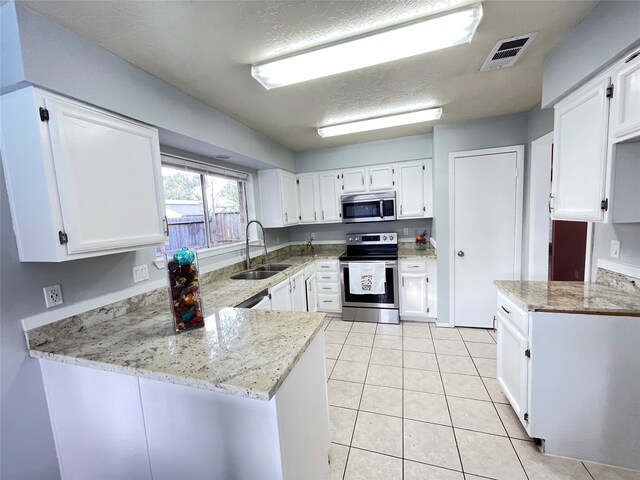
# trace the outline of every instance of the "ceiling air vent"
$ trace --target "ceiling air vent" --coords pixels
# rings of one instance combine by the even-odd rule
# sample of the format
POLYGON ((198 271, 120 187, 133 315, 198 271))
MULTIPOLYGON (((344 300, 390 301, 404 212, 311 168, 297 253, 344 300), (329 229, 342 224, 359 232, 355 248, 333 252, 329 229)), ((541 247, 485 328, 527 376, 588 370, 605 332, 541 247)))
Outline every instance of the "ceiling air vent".
POLYGON ((519 58, 527 47, 539 33, 535 32, 524 35, 501 40, 496 43, 482 67, 480 71, 485 71, 503 68, 512 66, 519 58))

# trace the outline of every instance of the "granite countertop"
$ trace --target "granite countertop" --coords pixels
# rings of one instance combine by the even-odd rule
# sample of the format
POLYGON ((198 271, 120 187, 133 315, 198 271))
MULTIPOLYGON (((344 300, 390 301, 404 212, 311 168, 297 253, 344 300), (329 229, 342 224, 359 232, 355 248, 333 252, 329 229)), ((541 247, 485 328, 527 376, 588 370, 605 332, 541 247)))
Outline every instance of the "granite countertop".
POLYGON ((414 242, 403 242, 399 244, 399 250, 398 254, 400 259, 436 259, 437 257, 435 248, 429 243, 424 250, 418 250, 414 242))
POLYGON ((640 317, 640 296, 630 293, 626 293, 603 284, 587 282, 541 281, 507 281, 497 280, 494 284, 511 299, 527 311, 580 313, 603 314, 620 314, 640 317))
MULTIPOLYGON (((189 386, 263 400, 270 400, 322 326, 326 315, 321 313, 269 311, 231 308, 267 288, 274 286, 316 260, 334 256, 297 256, 278 260, 291 265, 288 269, 264 280, 232 280, 224 269, 212 275, 203 275, 201 290, 206 318, 203 328, 174 335, 165 288, 132 311, 95 321, 91 318, 80 321, 75 317, 27 331, 31 356, 189 386)), ((90 313, 96 317, 105 316, 104 308, 90 313)))

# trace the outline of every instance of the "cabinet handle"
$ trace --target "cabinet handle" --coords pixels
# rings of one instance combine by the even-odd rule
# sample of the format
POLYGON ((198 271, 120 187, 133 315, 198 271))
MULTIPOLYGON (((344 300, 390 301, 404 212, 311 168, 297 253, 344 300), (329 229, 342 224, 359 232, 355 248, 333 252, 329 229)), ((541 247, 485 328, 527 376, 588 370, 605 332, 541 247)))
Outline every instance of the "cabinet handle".
POLYGON ((373 182, 372 179, 372 175, 370 175, 370 184, 374 183, 373 182))
POLYGON ((409 265, 408 268, 419 268, 419 266, 415 265, 409 265))
POLYGON ((361 176, 362 184, 363 187, 365 183, 364 182, 364 176, 361 176))
POLYGON ((288 214, 289 213, 285 212, 285 222, 288 222, 288 214))
POLYGON ((328 287, 322 287, 323 290, 329 290, 332 288, 328 287))
POLYGON ((503 310, 508 314, 512 313, 511 312, 507 310, 504 306, 501 305, 502 310, 503 310))
POLYGON ((402 214, 402 205, 400 205, 400 214, 402 214))
POLYGON ((168 221, 167 216, 164 216, 163 219, 164 233, 166 238, 170 237, 169 236, 169 234, 168 221))
POLYGON ((322 220, 326 219, 325 218, 324 210, 322 210, 322 220))
POLYGON ((321 302, 326 303, 332 303, 332 300, 324 300, 321 302))
POLYGON ((314 221, 318 220, 317 219, 317 212, 314 211, 314 221))
POLYGON ((296 280, 294 279, 292 280, 293 284, 293 288, 295 291, 296 287, 296 280))
POLYGON ((403 276, 402 281, 402 287, 406 286, 405 285, 404 280, 405 280, 403 276))

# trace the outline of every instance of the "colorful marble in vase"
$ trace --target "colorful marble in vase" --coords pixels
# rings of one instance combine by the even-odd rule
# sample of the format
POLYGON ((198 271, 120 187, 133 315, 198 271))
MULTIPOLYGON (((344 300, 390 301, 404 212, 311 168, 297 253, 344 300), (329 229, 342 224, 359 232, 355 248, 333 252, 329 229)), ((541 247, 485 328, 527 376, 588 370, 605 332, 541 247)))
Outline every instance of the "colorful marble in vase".
POLYGON ((187 248, 181 248, 171 257, 166 254, 166 262, 168 274, 170 300, 173 317, 175 332, 179 333, 204 326, 204 320, 200 290, 198 262, 196 252, 187 248))

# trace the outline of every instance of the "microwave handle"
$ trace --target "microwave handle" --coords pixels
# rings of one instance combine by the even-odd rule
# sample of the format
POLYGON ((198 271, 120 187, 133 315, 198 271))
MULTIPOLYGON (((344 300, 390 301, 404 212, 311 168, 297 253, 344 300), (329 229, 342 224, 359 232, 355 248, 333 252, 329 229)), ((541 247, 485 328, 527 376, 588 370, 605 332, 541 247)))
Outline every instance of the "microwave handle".
POLYGON ((380 200, 380 218, 382 219, 384 218, 383 201, 384 200, 380 200))

